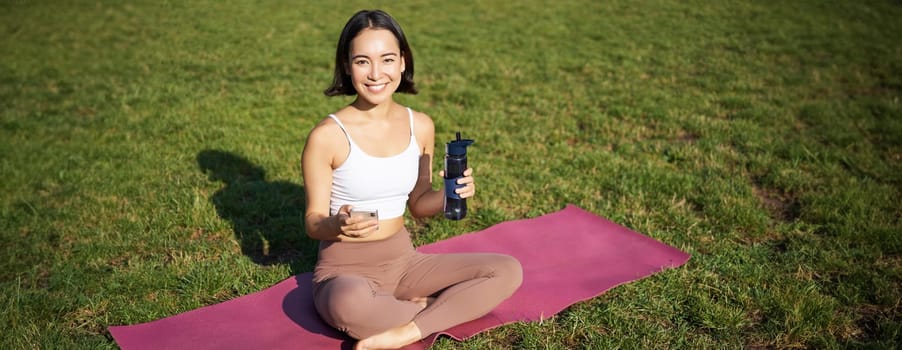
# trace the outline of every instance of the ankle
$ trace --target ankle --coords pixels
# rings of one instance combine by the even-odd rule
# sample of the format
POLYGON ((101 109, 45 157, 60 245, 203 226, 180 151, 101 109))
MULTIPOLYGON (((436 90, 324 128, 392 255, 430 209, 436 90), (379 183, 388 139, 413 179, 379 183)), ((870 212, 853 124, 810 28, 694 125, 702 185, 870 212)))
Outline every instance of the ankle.
POLYGON ((354 349, 360 350, 365 349, 396 349, 415 342, 423 338, 420 330, 413 321, 409 323, 359 341, 354 349))

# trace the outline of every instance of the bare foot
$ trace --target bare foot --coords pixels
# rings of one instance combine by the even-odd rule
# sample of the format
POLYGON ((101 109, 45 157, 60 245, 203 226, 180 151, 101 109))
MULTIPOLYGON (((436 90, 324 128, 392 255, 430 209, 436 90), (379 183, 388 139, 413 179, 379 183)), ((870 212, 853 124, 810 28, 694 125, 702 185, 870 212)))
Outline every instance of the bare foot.
POLYGON ((361 340, 355 345, 355 350, 395 349, 396 349, 420 340, 422 336, 420 331, 412 321, 408 324, 395 328, 389 330, 361 340))

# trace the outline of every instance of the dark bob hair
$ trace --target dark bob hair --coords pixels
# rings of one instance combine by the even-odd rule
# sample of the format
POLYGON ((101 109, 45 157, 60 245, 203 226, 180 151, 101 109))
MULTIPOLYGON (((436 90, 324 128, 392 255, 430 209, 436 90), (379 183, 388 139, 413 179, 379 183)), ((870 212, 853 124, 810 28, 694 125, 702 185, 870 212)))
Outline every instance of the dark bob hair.
POLYGON ((362 10, 353 15, 346 24, 340 36, 336 51, 334 75, 332 85, 323 92, 326 96, 349 95, 356 95, 358 91, 354 89, 347 67, 349 60, 349 54, 351 42, 362 30, 370 28, 387 30, 393 33, 398 41, 402 57, 405 63, 405 69, 402 75, 400 84, 396 92, 417 94, 413 79, 414 75, 414 62, 412 52, 405 36, 398 23, 388 14, 380 10, 362 10))

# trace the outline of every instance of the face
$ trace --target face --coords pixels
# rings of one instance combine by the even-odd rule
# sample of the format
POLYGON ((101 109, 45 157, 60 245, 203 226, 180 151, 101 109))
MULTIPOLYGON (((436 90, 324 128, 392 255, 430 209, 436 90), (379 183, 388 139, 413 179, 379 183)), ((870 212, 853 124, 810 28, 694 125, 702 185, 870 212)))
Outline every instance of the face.
POLYGON ((350 47, 348 69, 354 87, 358 94, 358 101, 379 104, 390 100, 392 95, 397 89, 400 84, 405 67, 405 63, 401 54, 398 41, 390 31, 382 29, 371 29, 367 28, 360 32, 351 42, 350 47))

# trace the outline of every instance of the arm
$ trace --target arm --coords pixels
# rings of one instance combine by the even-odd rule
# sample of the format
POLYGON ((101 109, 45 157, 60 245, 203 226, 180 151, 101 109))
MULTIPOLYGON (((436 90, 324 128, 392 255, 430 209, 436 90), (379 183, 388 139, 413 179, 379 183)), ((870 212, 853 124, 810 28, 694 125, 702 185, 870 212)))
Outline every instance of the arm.
MULTIPOLYGON (((428 115, 416 111, 415 116, 415 135, 421 147, 421 155, 419 163, 419 172, 417 182, 409 196, 408 206, 412 215, 416 218, 433 216, 443 211, 444 201, 444 187, 437 190, 432 190, 432 161, 434 153, 434 123, 428 115)), ((475 193, 475 184, 472 174, 472 169, 467 169, 464 173, 464 178, 458 180, 458 184, 464 184, 468 185, 455 191, 463 198, 472 197, 475 193)), ((438 174, 443 177, 443 170, 438 174)))
POLYGON ((337 137, 341 132, 337 125, 323 121, 313 129, 308 137, 303 151, 302 162, 302 168, 306 198, 306 204, 305 223, 307 235, 313 239, 322 240, 349 240, 353 237, 361 237, 375 231, 377 222, 357 222, 350 218, 350 206, 346 205, 341 207, 338 213, 330 216, 330 204, 333 166, 336 154, 348 146, 342 143, 345 138, 337 137))

